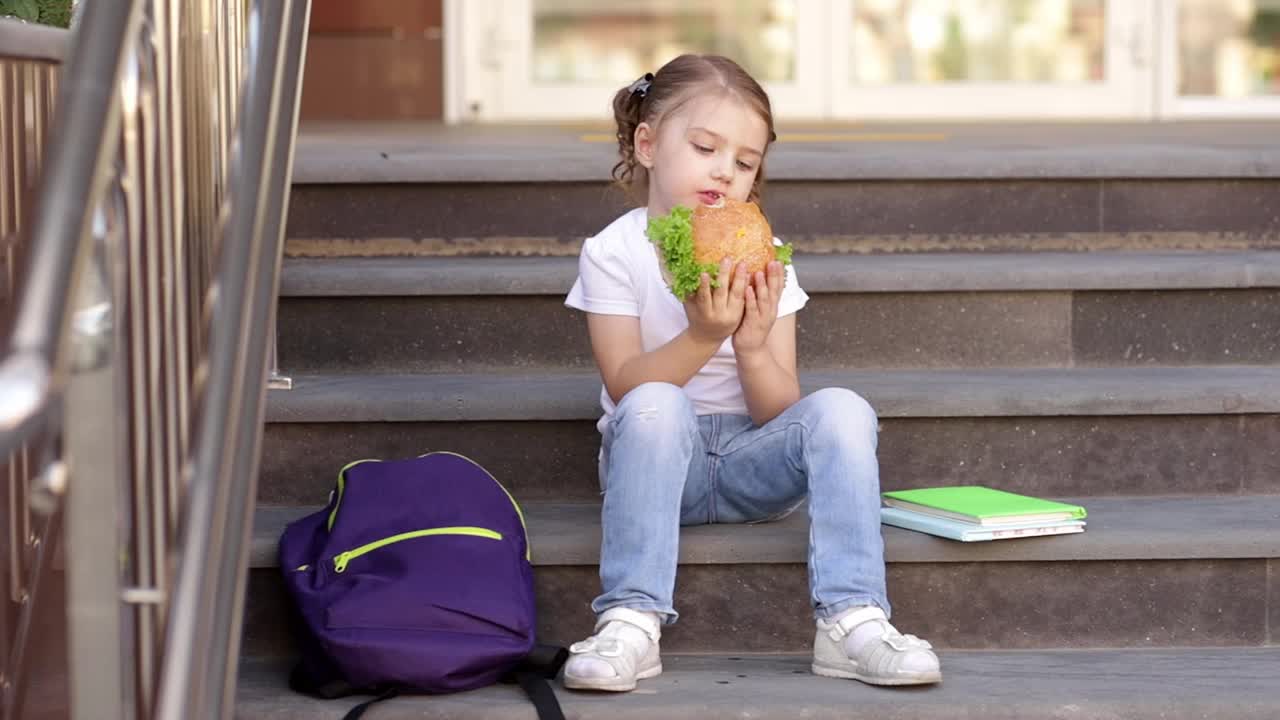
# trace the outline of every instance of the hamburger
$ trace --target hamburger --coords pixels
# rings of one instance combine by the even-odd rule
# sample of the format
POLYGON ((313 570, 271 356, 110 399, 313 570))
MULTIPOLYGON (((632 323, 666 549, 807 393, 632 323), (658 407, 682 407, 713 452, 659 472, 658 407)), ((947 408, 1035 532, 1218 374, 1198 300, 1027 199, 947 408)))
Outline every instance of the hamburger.
POLYGON ((677 205, 665 216, 650 218, 646 234, 658 249, 664 278, 674 294, 683 302, 699 288, 701 274, 705 272, 710 276, 712 287, 719 287, 718 272, 720 263, 725 256, 744 263, 749 274, 761 271, 774 259, 790 265, 793 247, 775 241, 769 224, 755 203, 722 198, 714 205, 700 205, 695 209, 677 205))

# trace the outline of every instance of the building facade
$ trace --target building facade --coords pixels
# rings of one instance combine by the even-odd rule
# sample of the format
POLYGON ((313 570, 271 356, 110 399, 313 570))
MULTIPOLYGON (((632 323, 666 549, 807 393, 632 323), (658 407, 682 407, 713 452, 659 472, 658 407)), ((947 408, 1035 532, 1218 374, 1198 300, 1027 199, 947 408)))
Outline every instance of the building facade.
POLYGON ((637 0, 606 4, 593 0, 381 0, 371 3, 315 0, 303 119, 442 120, 451 123, 607 120, 610 92, 681 52, 717 52, 736 58, 770 90, 780 119, 849 122, 880 120, 1158 120, 1280 117, 1280 0, 637 0))

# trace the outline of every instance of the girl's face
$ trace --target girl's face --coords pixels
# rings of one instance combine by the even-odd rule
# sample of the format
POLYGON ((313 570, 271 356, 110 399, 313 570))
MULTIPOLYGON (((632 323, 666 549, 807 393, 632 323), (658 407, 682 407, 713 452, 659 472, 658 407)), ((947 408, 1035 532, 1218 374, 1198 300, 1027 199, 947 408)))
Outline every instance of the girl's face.
POLYGON ((764 119, 745 103, 728 94, 694 97, 674 112, 662 118, 655 128, 644 122, 637 127, 635 138, 636 159, 649 171, 648 209, 651 216, 665 214, 678 204, 695 209, 698 203, 716 204, 722 196, 745 202, 749 196, 767 146, 768 127, 764 119))

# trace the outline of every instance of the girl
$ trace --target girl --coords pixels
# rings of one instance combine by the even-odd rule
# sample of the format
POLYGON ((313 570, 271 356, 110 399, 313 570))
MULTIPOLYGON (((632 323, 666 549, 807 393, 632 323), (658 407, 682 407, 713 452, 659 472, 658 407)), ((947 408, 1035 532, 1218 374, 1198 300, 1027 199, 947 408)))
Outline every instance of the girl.
POLYGON ((878 684, 920 684, 940 681, 939 662, 926 641, 900 633, 890 624, 880 529, 876 415, 867 402, 851 391, 831 387, 801 398, 796 369, 795 314, 808 301, 793 272, 775 261, 753 277, 727 259, 720 265, 718 288, 703 274, 699 290, 682 305, 664 283, 655 249, 646 236, 647 217, 666 214, 676 205, 714 204, 722 197, 758 201, 766 152, 775 137, 769 99, 758 83, 733 61, 717 55, 683 55, 620 91, 613 98, 620 155, 613 177, 646 197, 648 205, 628 212, 583 244, 577 280, 565 303, 586 312, 592 349, 603 379, 600 470, 603 536, 600 565, 603 593, 594 600, 595 635, 572 646, 564 677, 567 688, 624 691, 662 671, 659 653, 660 626, 677 621, 673 598, 680 525, 771 520, 787 515, 808 496, 811 524, 808 571, 816 624, 812 672, 878 684))

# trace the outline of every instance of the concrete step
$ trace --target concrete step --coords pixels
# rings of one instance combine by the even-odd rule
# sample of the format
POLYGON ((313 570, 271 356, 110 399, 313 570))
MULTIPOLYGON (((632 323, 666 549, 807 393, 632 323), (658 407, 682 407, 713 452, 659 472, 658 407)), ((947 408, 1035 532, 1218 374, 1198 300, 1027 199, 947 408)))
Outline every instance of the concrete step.
MULTIPOLYGON (((831 386, 851 388, 867 397, 881 417, 994 417, 1224 414, 1267 414, 1280 412, 1280 366, 1228 367, 1060 368, 1004 368, 969 370, 813 370, 801 373, 800 384, 804 393, 831 386)), ((296 375, 294 389, 269 392, 266 422, 381 422, 527 420, 595 420, 599 415, 600 378, 595 371, 516 373, 385 374, 296 375)))
MULTIPOLYGON (((806 180, 957 180, 1065 178, 1074 179, 1191 179, 1272 178, 1280 176, 1280 148, 1276 147, 1273 121, 1212 121, 1146 122, 861 122, 854 124, 779 120, 778 141, 770 149, 767 178, 772 182, 806 180)), ((586 182, 607 180, 617 154, 611 124, 505 124, 363 123, 306 123, 299 129, 293 179, 301 184, 485 182, 586 182)))
MULTIPOLYGON (((844 720, 855 715, 890 720, 954 720, 961 717, 988 720, 1030 720, 1072 718, 1123 718, 1127 720, 1272 720, 1280 715, 1280 695, 1274 691, 1274 678, 1280 675, 1280 648, 1252 649, 1213 648, 1151 650, 1075 650, 975 652, 942 652, 944 682, 932 687, 888 689, 811 675, 808 655, 705 656, 665 654, 663 674, 625 695, 567 691, 557 683, 555 691, 567 719, 608 717, 617 720, 713 720, 734 718, 844 720)), ((268 662, 242 663, 235 717, 241 720, 339 719, 362 698, 322 701, 294 694, 287 687, 288 664, 268 662)), ((521 720, 535 718, 532 706, 516 686, 497 685, 461 694, 399 698, 379 704, 369 715, 387 720, 521 720)))
MULTIPOLYGON (((797 134, 780 129, 781 141, 771 150, 764 206, 779 234, 806 251, 915 252, 930 250, 1041 250, 1280 247, 1280 220, 1271 201, 1280 179, 1273 127, 1258 123, 1091 124, 994 124, 801 128, 797 134)), ((621 193, 608 187, 608 174, 617 156, 607 128, 413 126, 312 128, 299 134, 288 233, 293 254, 576 254, 579 240, 596 232, 630 205, 621 193)))
MULTIPOLYGON (((831 386, 848 387, 866 396, 882 418, 879 451, 883 487, 894 489, 946 483, 991 483, 1034 494, 1134 495, 1200 493, 1280 493, 1280 367, 1159 368, 995 369, 964 371, 812 371, 801 374, 805 391, 831 386)), ((296 375, 294 390, 269 392, 259 499, 271 503, 312 503, 325 497, 339 468, 355 458, 413 456, 435 448, 466 453, 489 468, 523 500, 589 500, 597 496, 599 381, 593 370, 580 372, 411 375, 296 375)))
MULTIPOLYGON (((1028 253, 797 257, 797 268, 812 302, 798 317, 798 351, 804 367, 919 368, 1030 366, 1047 367, 1240 364, 1280 364, 1280 252, 1225 253, 1028 253)), ((574 258, 350 258, 288 260, 282 275, 279 332, 281 365, 289 372, 429 372, 594 367, 582 315, 562 303, 578 272, 574 258)))
MULTIPOLYGON (((884 527, 890 601, 898 626, 943 648, 991 649, 1186 646, 1255 646, 1280 644, 1280 587, 1269 580, 1280 567, 1280 496, 1196 497, 1067 497, 1089 510, 1087 530, 1079 535, 974 543, 959 543, 893 527, 884 527)), ((806 574, 808 518, 803 509, 782 520, 765 524, 696 526, 682 529, 676 603, 681 620, 664 631, 663 648, 673 652, 801 652, 809 649, 813 635, 806 574)), ((599 504, 525 504, 539 606, 539 635, 547 640, 566 644, 591 633, 590 601, 598 592, 599 504)), ((292 644, 282 621, 288 605, 276 562, 276 543, 285 524, 316 507, 260 507, 256 516, 245 626, 245 654, 257 657, 288 655, 292 644)))
MULTIPOLYGON (((1064 180, 770 181, 763 204, 775 233, 806 253, 898 253, 976 251, 1181 250, 1280 248, 1280 220, 1271 201, 1280 190, 1280 178, 1258 179, 1108 180, 1064 180)), ((582 239, 594 234, 635 204, 604 182, 528 183, 443 183, 294 185, 290 200, 286 252, 292 256, 467 255, 577 255, 582 239)))
MULTIPOLYGON (((797 254, 795 260, 806 290, 812 294, 863 293, 1147 290, 1184 290, 1280 287, 1280 251, 1212 252, 1002 253, 887 255, 818 257, 797 254)), ((446 257, 438 258, 295 258, 284 261, 279 292, 286 297, 396 296, 564 296, 577 274, 577 258, 505 257, 446 257)))

